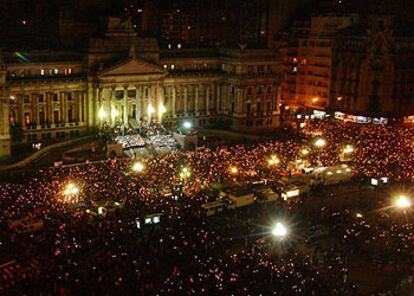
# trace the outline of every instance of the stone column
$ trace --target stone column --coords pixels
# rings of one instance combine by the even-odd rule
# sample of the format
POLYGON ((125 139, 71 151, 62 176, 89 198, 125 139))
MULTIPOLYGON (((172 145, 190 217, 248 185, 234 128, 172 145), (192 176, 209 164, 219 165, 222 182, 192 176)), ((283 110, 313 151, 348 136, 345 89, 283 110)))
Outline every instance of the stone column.
POLYGON ((216 111, 217 113, 220 112, 221 108, 221 85, 219 84, 217 84, 216 89, 216 111))
POLYGON ((78 122, 78 123, 82 121, 81 114, 82 114, 83 98, 83 92, 77 91, 76 94, 76 104, 77 110, 76 108, 77 113, 76 122, 78 122))
POLYGON ((135 86, 136 91, 135 102, 135 118, 138 123, 141 117, 141 107, 140 109, 141 100, 139 98, 140 86, 138 85, 135 86))
POLYGON ((11 153, 10 128, 9 115, 9 102, 7 97, 7 99, 3 98, 0 98, 0 157, 9 156, 11 153))
POLYGON ((124 126, 128 126, 129 109, 128 106, 128 86, 124 86, 124 90, 123 107, 123 122, 124 126))
POLYGON ((205 98, 206 106, 205 104, 206 108, 206 114, 209 115, 210 113, 210 109, 209 111, 210 105, 209 107, 210 95, 210 87, 207 83, 206 88, 206 100, 205 98))
POLYGON ((85 109, 85 122, 87 122, 89 128, 93 126, 99 126, 100 124, 100 120, 98 114, 99 110, 98 93, 98 89, 94 89, 94 87, 92 83, 88 83, 88 87, 87 98, 84 100, 87 101, 87 106, 85 109))
POLYGON ((32 121, 36 122, 36 129, 38 125, 39 127, 39 107, 38 98, 38 94, 31 94, 32 112, 32 121))
POLYGON ((116 108, 115 103, 115 87, 113 86, 111 86, 110 91, 110 97, 107 104, 107 114, 109 118, 109 123, 111 127, 113 127, 115 123, 115 118, 113 118, 112 113, 112 108, 116 108))
POLYGON ((183 85, 182 87, 183 91, 183 97, 184 103, 183 101, 184 105, 183 103, 184 109, 184 115, 187 116, 188 116, 188 87, 187 85, 183 85))
POLYGON ((176 116, 176 87, 174 84, 172 87, 172 114, 175 119, 176 116))
POLYGON ((200 115, 199 114, 199 109, 198 105, 199 101, 199 89, 198 85, 196 85, 194 86, 195 90, 195 98, 194 111, 196 116, 200 115))

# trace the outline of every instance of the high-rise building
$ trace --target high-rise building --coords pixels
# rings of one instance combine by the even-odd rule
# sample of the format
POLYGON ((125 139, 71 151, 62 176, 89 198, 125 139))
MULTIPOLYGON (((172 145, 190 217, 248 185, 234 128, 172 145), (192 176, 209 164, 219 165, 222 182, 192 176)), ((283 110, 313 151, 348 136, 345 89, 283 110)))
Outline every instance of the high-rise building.
POLYGON ((283 54, 283 74, 281 90, 281 99, 286 109, 295 110, 312 109, 335 110, 353 114, 385 116, 404 116, 413 106, 413 93, 410 87, 410 70, 414 53, 411 49, 414 33, 411 29, 413 22, 413 15, 407 15, 403 1, 390 2, 386 1, 367 1, 360 6, 342 3, 323 0, 321 13, 298 21, 284 37, 284 44, 281 49, 283 54))

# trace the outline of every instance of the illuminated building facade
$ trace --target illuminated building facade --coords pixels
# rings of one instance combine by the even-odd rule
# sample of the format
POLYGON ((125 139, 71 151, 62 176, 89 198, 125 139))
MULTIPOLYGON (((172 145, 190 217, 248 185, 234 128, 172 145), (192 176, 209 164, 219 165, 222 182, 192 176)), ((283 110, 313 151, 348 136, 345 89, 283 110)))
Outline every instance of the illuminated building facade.
POLYGON ((110 17, 105 35, 90 40, 87 52, 82 53, 59 51, 3 52, 0 73, 1 123, 0 127, 1 155, 8 155, 10 141, 33 142, 57 138, 61 139, 86 134, 104 125, 115 126, 119 125, 137 127, 141 123, 162 120, 164 124, 175 124, 185 120, 191 121, 194 126, 205 127, 228 128, 241 131, 264 131, 274 129, 278 124, 278 98, 280 61, 270 49, 245 50, 237 49, 159 49, 156 39, 139 37, 132 28, 129 21, 110 17), (21 139, 15 134, 22 134, 21 139))

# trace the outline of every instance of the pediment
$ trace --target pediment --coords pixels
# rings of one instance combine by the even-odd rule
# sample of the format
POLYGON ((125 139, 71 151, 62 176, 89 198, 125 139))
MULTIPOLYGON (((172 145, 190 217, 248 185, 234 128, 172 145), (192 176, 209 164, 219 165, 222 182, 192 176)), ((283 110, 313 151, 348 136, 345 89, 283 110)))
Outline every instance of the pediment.
POLYGON ((108 68, 99 74, 99 77, 120 76, 143 75, 166 75, 167 73, 163 68, 155 64, 136 58, 130 58, 130 59, 108 68))

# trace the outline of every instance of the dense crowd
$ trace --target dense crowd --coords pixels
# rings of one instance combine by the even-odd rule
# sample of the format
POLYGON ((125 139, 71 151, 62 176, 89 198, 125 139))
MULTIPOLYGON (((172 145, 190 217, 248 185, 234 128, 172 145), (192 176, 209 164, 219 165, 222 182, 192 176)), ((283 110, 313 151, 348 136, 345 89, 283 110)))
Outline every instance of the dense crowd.
POLYGON ((368 227, 349 212, 353 206, 368 210, 381 206, 380 200, 360 202, 342 209, 309 209, 299 204, 274 206, 260 205, 227 214, 219 220, 202 216, 198 211, 200 204, 217 197, 207 189, 221 181, 233 179, 243 184, 263 179, 276 180, 289 161, 301 157, 307 157, 311 163, 321 162, 325 165, 337 163, 343 146, 350 143, 356 147, 353 157, 355 169, 360 175, 392 178, 396 180, 412 180, 414 160, 412 152, 414 131, 403 127, 358 127, 331 121, 315 121, 306 123, 301 139, 282 141, 275 140, 251 145, 224 146, 192 152, 176 152, 143 160, 144 170, 140 173, 131 171, 131 160, 111 160, 64 168, 51 168, 37 171, 20 183, 2 183, 0 187, 0 254, 23 261, 37 257, 41 263, 39 276, 19 282, 8 292, 17 294, 70 295, 78 294, 107 295, 118 293, 143 295, 355 295, 358 289, 348 280, 347 258, 351 255, 362 256, 381 269, 392 266, 395 272, 403 274, 410 272, 409 263, 413 266, 414 227, 411 223, 397 224, 387 220, 368 227), (309 229, 325 225, 335 225, 334 236, 336 243, 325 246, 314 245, 298 252, 304 242, 303 237, 281 244, 270 237, 268 229, 263 230, 263 225, 269 225, 267 219, 280 213, 282 208, 284 216, 301 216, 298 229, 309 229), (62 201, 62 191, 69 182, 80 187, 79 197, 91 208, 108 201, 120 203, 123 207, 107 218, 94 218, 83 208, 72 207, 62 201), (7 226, 8 221, 25 217, 30 214, 44 219, 45 229, 36 235, 14 234, 7 226), (162 213, 162 221, 159 225, 137 230, 136 218, 152 213, 162 213), (314 136, 325 137, 328 145, 320 149, 312 148, 308 156, 300 156, 302 147, 311 147, 314 136), (254 247, 258 232, 264 235, 275 247, 260 250, 254 247), (180 200, 164 197, 161 192, 166 187, 180 194, 180 200), (276 166, 269 166, 268 160, 271 155, 277 155, 281 162, 276 166), (191 174, 187 179, 180 178, 180 170, 187 167, 191 174), (237 176, 230 173, 229 167, 238 167, 237 176))

